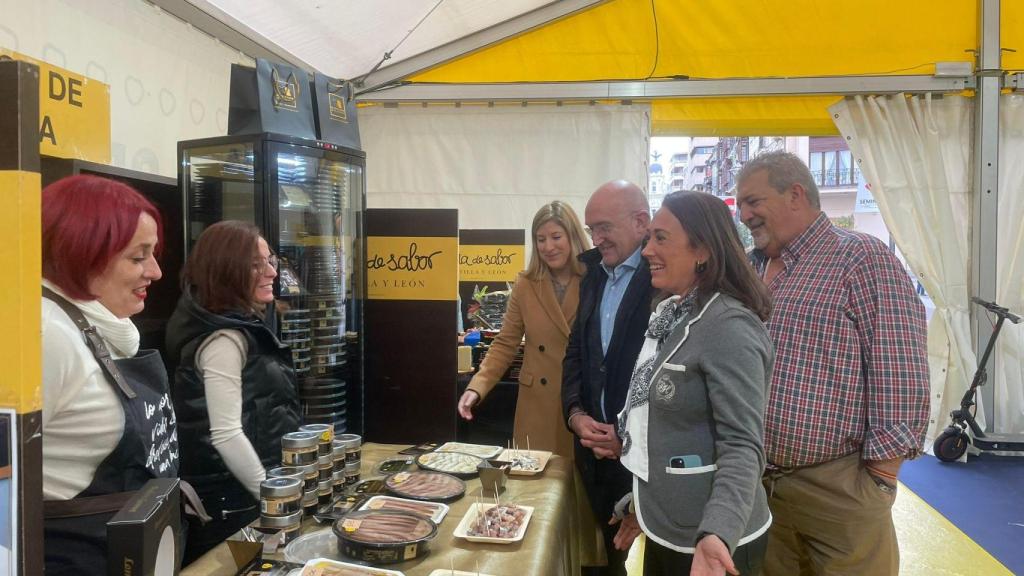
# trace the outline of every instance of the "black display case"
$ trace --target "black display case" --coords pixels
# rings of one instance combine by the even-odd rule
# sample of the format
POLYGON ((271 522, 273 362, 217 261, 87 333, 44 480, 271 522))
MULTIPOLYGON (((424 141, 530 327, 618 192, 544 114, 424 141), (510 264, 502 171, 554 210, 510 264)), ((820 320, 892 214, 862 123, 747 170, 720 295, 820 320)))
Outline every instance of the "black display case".
POLYGON ((362 313, 365 290, 363 224, 365 200, 365 153, 328 143, 268 133, 252 135, 239 135, 178 142, 179 182, 184 198, 185 243, 189 250, 207 226, 223 220, 240 220, 255 223, 280 261, 275 288, 275 311, 266 321, 291 348, 298 381, 304 423, 333 423, 337 432, 363 432, 362 347, 362 313))

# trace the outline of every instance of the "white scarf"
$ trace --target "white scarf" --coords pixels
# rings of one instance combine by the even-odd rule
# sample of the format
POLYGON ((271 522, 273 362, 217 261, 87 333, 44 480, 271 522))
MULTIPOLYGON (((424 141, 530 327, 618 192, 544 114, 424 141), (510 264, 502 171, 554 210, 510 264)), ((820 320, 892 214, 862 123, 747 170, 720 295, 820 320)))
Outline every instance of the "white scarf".
POLYGON ((635 365, 625 406, 618 416, 618 434, 623 443, 620 459, 624 467, 646 482, 648 477, 647 438, 649 417, 648 408, 648 398, 650 382, 654 371, 654 361, 663 343, 675 326, 692 308, 695 292, 692 291, 684 297, 676 295, 668 298, 659 303, 650 318, 644 342, 635 365))
POLYGON ((671 357, 688 336, 689 326, 700 319, 712 302, 718 298, 719 293, 714 293, 699 311, 695 313, 696 293, 695 289, 682 296, 673 296, 659 303, 651 317, 643 346, 638 356, 625 406, 618 416, 619 427, 618 434, 623 441, 620 463, 637 477, 646 482, 649 476, 648 443, 649 413, 649 390, 652 379, 658 368, 654 363, 662 345, 676 329, 682 326, 685 331, 682 339, 667 357, 671 357), (685 320, 685 325, 680 324, 685 320))
POLYGON ((83 313, 90 324, 94 326, 107 345, 111 348, 111 354, 116 358, 127 358, 135 356, 138 352, 140 336, 137 327, 127 318, 118 318, 107 308, 97 300, 85 301, 73 299, 63 292, 58 286, 43 278, 42 285, 48 288, 66 299, 74 305, 83 313))

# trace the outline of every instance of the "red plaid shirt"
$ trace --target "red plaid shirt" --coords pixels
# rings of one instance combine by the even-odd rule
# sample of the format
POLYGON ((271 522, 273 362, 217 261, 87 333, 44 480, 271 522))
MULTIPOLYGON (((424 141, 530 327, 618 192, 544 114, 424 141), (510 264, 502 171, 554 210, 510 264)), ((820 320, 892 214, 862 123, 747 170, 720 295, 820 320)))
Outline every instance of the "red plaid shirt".
MULTIPOLYGON (((773 314, 767 324, 776 352, 765 424, 765 445, 768 461, 782 467, 813 465, 858 452, 868 461, 915 457, 922 448, 929 415, 929 373, 927 364, 925 312, 900 262, 878 239, 867 235, 835 228, 822 212, 812 225, 781 252, 784 268, 768 285, 774 300, 773 314)), ((755 267, 762 276, 769 259, 757 249, 750 256, 755 267)))

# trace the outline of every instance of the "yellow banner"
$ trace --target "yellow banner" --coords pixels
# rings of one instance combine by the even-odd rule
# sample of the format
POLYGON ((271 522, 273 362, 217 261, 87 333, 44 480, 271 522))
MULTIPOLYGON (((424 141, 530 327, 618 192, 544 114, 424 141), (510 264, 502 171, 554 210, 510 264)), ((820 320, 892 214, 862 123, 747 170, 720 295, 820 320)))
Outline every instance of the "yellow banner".
POLYGON ((367 240, 367 282, 368 298, 372 300, 414 300, 453 301, 457 299, 457 263, 458 239, 454 237, 379 237, 369 236, 367 240))
POLYGON ((459 245, 459 281, 490 282, 514 282, 519 272, 525 268, 525 250, 523 245, 459 245))
POLYGON ((0 55, 8 55, 14 59, 35 64, 40 68, 40 153, 45 155, 86 160, 109 165, 111 158, 110 97, 108 85, 103 83, 4 48, 0 48, 0 55))
POLYGON ((41 178, 38 173, 19 171, 0 171, 0 187, 5 199, 5 209, 0 211, 0 261, 4 262, 8 275, 0 292, 0 309, 5 311, 4 331, 0 331, 0 366, 4 366, 3 384, 0 384, 0 406, 15 408, 18 413, 30 413, 41 409, 41 378, 40 303, 41 296, 40 199, 41 178))

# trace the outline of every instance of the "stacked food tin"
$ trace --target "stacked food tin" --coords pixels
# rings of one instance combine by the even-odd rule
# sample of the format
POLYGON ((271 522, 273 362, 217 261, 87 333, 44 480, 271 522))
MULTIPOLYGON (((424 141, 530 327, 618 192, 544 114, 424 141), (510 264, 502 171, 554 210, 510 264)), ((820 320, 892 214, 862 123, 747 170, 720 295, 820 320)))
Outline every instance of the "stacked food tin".
POLYGON ((334 439, 332 447, 333 466, 332 471, 332 488, 336 496, 340 496, 344 493, 346 486, 346 479, 345 475, 346 467, 346 443, 338 439, 334 439))
POLYGON ((347 485, 352 485, 358 482, 360 478, 361 456, 361 436, 353 434, 342 434, 338 436, 339 442, 344 446, 345 454, 345 481, 347 485))
POLYGON ((479 299, 480 305, 479 315, 487 325, 483 326, 495 330, 500 330, 507 307, 510 291, 498 291, 481 295, 479 299))
POLYGON ((269 477, 260 484, 260 528, 269 531, 280 531, 284 533, 284 543, 288 543, 298 536, 303 512, 301 505, 302 497, 302 482, 295 477, 269 477))
POLYGON ((334 429, 332 424, 313 423, 301 426, 298 432, 316 435, 318 440, 317 447, 317 508, 322 509, 331 505, 333 494, 333 480, 334 458, 333 453, 334 429))
POLYGON ((287 201, 281 205, 282 222, 287 221, 289 234, 281 236, 281 259, 288 258, 290 276, 295 278, 288 290, 280 289, 278 309, 280 313, 279 324, 281 341, 290 347, 298 382, 303 422, 333 425, 338 433, 347 430, 347 405, 355 399, 348 392, 348 350, 345 336, 350 312, 358 309, 351 280, 354 266, 358 260, 353 253, 352 240, 357 230, 350 230, 352 222, 349 210, 350 173, 343 163, 320 161, 280 165, 278 177, 283 189, 287 184, 287 201))
POLYGON ((286 311, 282 311, 280 325, 282 342, 290 347, 294 368, 297 376, 302 377, 309 374, 311 367, 311 354, 310 311, 306 309, 291 309, 286 311))
MULTIPOLYGON (((322 432, 316 430, 300 431, 285 434, 282 438, 282 464, 286 467, 299 470, 302 476, 302 509, 308 516, 316 513, 319 501, 319 456, 322 432)), ((274 469, 268 472, 268 476, 276 474, 284 474, 278 469, 274 469)), ((333 428, 330 433, 333 437, 333 428)))

